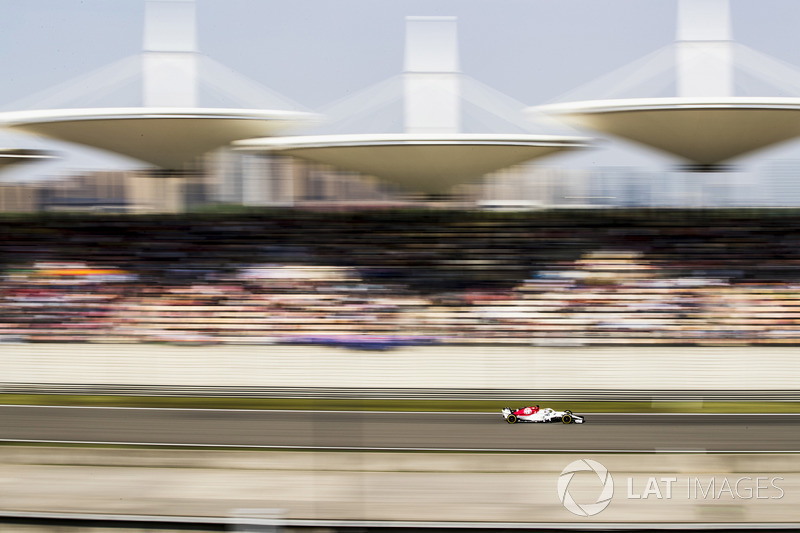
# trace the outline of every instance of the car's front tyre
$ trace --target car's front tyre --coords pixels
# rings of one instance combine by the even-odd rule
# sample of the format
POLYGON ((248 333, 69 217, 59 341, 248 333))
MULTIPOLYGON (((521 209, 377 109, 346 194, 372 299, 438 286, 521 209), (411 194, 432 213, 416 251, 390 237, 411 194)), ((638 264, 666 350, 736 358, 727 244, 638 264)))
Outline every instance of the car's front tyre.
POLYGON ((569 413, 567 413, 562 416, 562 422, 565 424, 569 424, 573 423, 573 418, 571 414, 569 413))
POLYGON ((517 415, 511 414, 510 413, 506 419, 508 424, 515 424, 518 420, 516 416, 517 415))

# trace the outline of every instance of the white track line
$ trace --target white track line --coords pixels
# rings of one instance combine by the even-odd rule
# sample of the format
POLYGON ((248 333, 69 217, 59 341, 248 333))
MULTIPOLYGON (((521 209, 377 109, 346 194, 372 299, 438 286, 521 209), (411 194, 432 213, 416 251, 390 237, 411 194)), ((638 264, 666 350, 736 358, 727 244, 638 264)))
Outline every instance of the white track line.
POLYGON ((0 439, 4 443, 65 444, 131 446, 186 448, 236 448, 274 450, 352 451, 421 452, 471 452, 514 453, 615 453, 630 454, 634 453, 649 454, 664 453, 685 454, 799 454, 800 450, 676 450, 667 452, 660 449, 613 449, 601 450, 579 449, 495 448, 448 448, 426 447, 370 447, 348 446, 321 446, 275 445, 230 444, 170 443, 111 441, 48 440, 41 439, 0 439))
MULTIPOLYGON (((294 413, 298 412, 309 413, 372 414, 435 414, 501 416, 500 412, 459 412, 437 411, 395 411, 373 410, 328 410, 322 409, 318 410, 308 409, 241 409, 207 408, 150 407, 100 406, 37 405, 21 404, 0 404, 0 408, 36 408, 59 409, 130 410, 152 411, 221 412, 239 412, 260 413, 264 412, 283 413, 294 413)), ((678 417, 691 416, 789 416, 800 417, 800 413, 699 413, 680 413, 674 412, 670 413, 624 412, 587 412, 584 416, 674 416, 678 417)))
POLYGON ((156 407, 97 406, 40 405, 18 404, 0 404, 0 408, 35 408, 58 409, 84 409, 107 410, 130 410, 153 411, 206 412, 238 412, 261 413, 328 413, 351 414, 434 414, 473 415, 502 416, 499 410, 495 413, 487 412, 458 412, 436 411, 399 411, 365 410, 288 409, 250 409, 200 408, 156 407))
MULTIPOLYGON (((370 410, 331 410, 321 409, 317 410, 311 409, 261 409, 255 408, 251 409, 201 408, 157 407, 137 407, 115 406, 84 406, 50 405, 6 404, 0 404, 0 408, 14 408, 18 407, 31 408, 66 409, 95 409, 120 410, 165 411, 174 411, 197 412, 203 411, 214 412, 243 412, 258 413, 262 412, 289 413, 303 412, 308 413, 348 413, 357 414, 361 413, 366 414, 372 413, 379 414, 447 414, 447 412, 439 411, 392 411, 370 410)), ((501 416, 499 410, 497 413, 477 412, 458 412, 449 414, 467 414, 501 416)))

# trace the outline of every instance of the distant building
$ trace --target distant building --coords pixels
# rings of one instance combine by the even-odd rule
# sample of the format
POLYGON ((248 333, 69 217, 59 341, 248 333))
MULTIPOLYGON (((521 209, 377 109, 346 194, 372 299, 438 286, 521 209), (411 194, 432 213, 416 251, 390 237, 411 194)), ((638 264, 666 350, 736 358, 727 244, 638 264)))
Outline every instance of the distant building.
POLYGON ((208 203, 271 207, 311 207, 324 204, 361 205, 378 205, 382 203, 402 201, 404 193, 388 183, 355 172, 340 170, 327 165, 311 163, 291 157, 266 154, 248 154, 221 149, 207 158, 207 171, 208 203))
POLYGON ((56 180, 0 185, 0 212, 40 212, 73 211, 117 213, 179 213, 207 203, 209 199, 208 188, 202 173, 172 174, 166 177, 153 171, 142 170, 138 171, 106 171, 90 172, 56 180))
POLYGON ((41 188, 35 185, 10 183, 8 184, 0 184, 0 212, 25 213, 36 212, 40 210, 40 202, 41 188))
POLYGON ((129 200, 126 192, 128 177, 126 172, 96 172, 88 174, 76 176, 69 179, 49 182, 39 186, 38 205, 38 211, 74 211, 127 212, 129 208, 129 200))
POLYGON ((800 207, 800 160, 780 160, 770 162, 763 171, 762 180, 762 190, 761 197, 764 204, 768 206, 779 207, 800 207))

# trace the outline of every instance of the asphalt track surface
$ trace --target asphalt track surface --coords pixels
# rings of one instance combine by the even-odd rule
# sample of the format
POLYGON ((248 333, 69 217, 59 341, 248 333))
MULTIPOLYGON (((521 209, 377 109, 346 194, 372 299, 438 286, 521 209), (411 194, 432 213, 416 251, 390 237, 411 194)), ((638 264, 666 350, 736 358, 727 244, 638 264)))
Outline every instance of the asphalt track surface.
POLYGON ((800 452, 800 415, 626 414, 588 414, 583 425, 545 424, 506 424, 501 414, 339 411, 268 411, 177 409, 97 408, 0 406, 0 441, 110 443, 180 446, 202 446, 307 449, 517 451, 669 452, 800 452))

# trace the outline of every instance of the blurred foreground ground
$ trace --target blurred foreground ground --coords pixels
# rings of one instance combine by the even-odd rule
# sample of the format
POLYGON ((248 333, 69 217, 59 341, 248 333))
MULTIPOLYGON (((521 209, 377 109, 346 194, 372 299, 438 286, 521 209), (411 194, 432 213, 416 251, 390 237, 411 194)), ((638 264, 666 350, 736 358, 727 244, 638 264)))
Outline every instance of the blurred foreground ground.
MULTIPOLYGON (((566 454, 433 454, 212 451, 173 451, 141 449, 46 448, 7 446, 0 448, 0 511, 25 511, 227 517, 242 509, 281 509, 284 518, 459 521, 546 522, 716 522, 785 522, 798 520, 797 504, 800 500, 800 456, 783 454, 761 455, 656 454, 644 455, 597 454, 581 456, 566 454), (594 517, 580 517, 568 512, 559 500, 557 485, 562 469, 576 459, 589 458, 604 465, 613 478, 614 494, 608 507, 594 517), (669 496, 663 478, 672 478, 669 496)), ((570 495, 580 504, 594 503, 602 487, 593 472, 578 472, 569 484, 570 495)))

